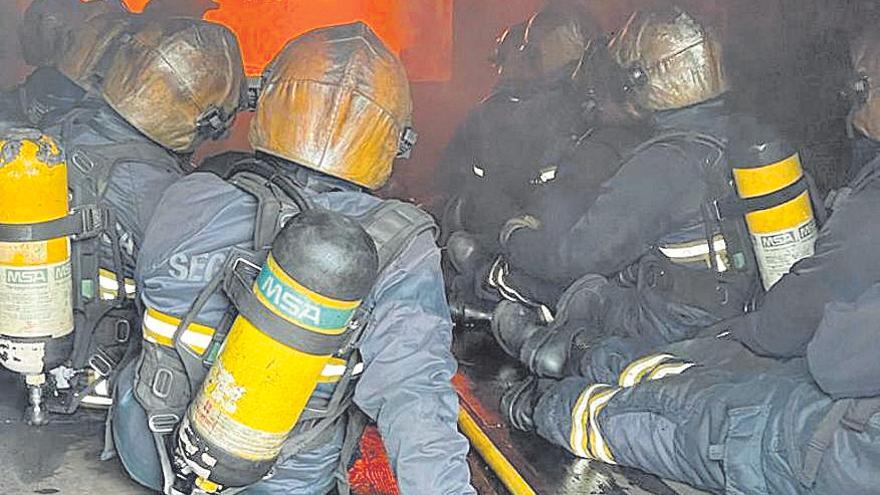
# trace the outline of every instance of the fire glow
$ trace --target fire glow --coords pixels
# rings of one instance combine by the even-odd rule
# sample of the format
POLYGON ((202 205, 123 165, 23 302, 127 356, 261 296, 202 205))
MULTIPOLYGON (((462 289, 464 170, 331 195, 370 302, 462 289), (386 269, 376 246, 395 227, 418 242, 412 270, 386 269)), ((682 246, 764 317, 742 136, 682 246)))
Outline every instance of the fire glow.
MULTIPOLYGON (((251 76, 258 76, 265 66, 290 39, 315 28, 361 20, 368 24, 392 50, 399 54, 406 65, 411 81, 442 81, 451 78, 452 52, 452 26, 453 0, 216 0, 217 8, 206 12, 204 19, 228 26, 238 37, 242 48, 246 71, 251 76)), ((142 12, 149 0, 122 0, 132 12, 142 12)))

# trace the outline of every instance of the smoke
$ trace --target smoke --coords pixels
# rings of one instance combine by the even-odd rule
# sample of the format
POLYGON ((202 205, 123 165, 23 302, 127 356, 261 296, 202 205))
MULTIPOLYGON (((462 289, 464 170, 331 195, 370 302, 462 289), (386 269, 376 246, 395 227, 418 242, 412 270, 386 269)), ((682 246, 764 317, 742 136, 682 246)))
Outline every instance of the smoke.
MULTIPOLYGON (((845 160, 841 121, 846 111, 835 90, 847 76, 847 39, 854 30, 876 18, 879 4, 868 0, 682 0, 678 3, 717 28, 723 35, 730 76, 734 84, 737 105, 778 125, 798 143, 827 143, 815 153, 828 168, 835 161, 845 160)), ((438 23, 430 8, 413 14, 413 5, 427 2, 365 0, 361 2, 375 19, 391 19, 407 27, 388 33, 404 47, 401 54, 414 80, 415 124, 421 138, 410 161, 398 163, 391 192, 430 203, 438 199, 434 172, 448 165, 441 162, 441 154, 457 126, 463 121, 468 111, 489 93, 498 76, 488 60, 494 49, 496 36, 508 26, 524 21, 545 4, 545 0, 464 0, 428 2, 437 9, 454 8, 449 23, 438 23), (444 54, 435 60, 425 62, 432 53, 444 54)), ((18 58, 17 21, 28 0, 5 0, 0 2, 0 86, 7 87, 21 80, 29 69, 18 58)), ((575 2, 588 11, 603 31, 612 35, 633 9, 670 2, 663 0, 549 0, 549 2, 575 2)), ((128 4, 141 8, 151 15, 218 16, 217 7, 252 4, 242 0, 124 0, 128 4)), ((240 148, 245 144, 247 116, 243 116, 229 144, 240 148)), ((835 181, 833 170, 816 174, 829 188, 835 181)), ((316 26, 322 23, 319 11, 307 20, 316 26)), ((255 30, 274 29, 271 25, 256 25, 255 30)), ((240 17, 246 20, 248 10, 242 7, 240 17)), ((324 24, 337 21, 325 17, 324 24)))

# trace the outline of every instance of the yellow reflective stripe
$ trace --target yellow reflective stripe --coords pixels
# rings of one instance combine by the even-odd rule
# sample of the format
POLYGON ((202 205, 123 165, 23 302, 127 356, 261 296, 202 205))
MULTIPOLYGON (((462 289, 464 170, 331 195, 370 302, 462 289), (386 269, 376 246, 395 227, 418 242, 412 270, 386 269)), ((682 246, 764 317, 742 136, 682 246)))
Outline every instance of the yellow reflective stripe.
POLYGON ((285 273, 270 254, 267 260, 267 264, 275 275, 287 285, 291 287, 297 292, 307 297, 317 304, 335 309, 346 310, 356 309, 361 304, 361 300, 355 301, 344 301, 330 298, 320 294, 304 286, 285 273))
POLYGON ((590 450, 593 458, 608 464, 616 464, 610 449, 602 434, 598 419, 599 414, 607 404, 621 389, 609 389, 599 393, 589 401, 589 428, 590 450))
POLYGON ((589 438, 588 434, 589 422, 589 404, 594 394, 598 391, 611 388, 604 384, 593 384, 581 393, 572 411, 571 421, 572 425, 569 442, 572 452, 577 456, 590 459, 593 458, 590 452, 588 442, 589 438))
POLYGON ((626 367, 621 374, 618 381, 619 386, 624 388, 633 386, 641 381, 643 377, 657 366, 665 361, 673 358, 674 356, 667 354, 659 354, 655 355, 650 355, 636 360, 626 367))
POLYGON ((674 362, 672 363, 665 363, 653 369, 646 379, 650 381, 661 379, 665 377, 678 375, 695 365, 695 363, 689 362, 674 362))
MULTIPOLYGON (((182 320, 147 307, 143 320, 142 326, 145 340, 167 347, 173 347, 173 335, 182 320)), ((216 330, 205 325, 192 323, 181 337, 182 342, 198 354, 203 354, 210 344, 216 330)), ((346 361, 338 358, 332 358, 322 371, 319 379, 319 383, 337 383, 344 373, 346 366, 346 361)), ((364 364, 359 362, 353 369, 354 376, 363 373, 364 364)))
MULTIPOLYGON (((119 285, 115 273, 109 270, 101 268, 99 271, 99 291, 101 299, 107 300, 116 298, 117 296, 119 285)), ((134 280, 129 278, 124 278, 124 284, 127 298, 134 298, 136 291, 136 286, 134 280)))
MULTIPOLYGON (((145 340, 172 348, 174 333, 182 320, 160 312, 152 308, 147 308, 143 318, 143 328, 145 340)), ((192 322, 181 337, 181 341, 198 354, 203 354, 210 344, 215 330, 210 327, 192 322)))

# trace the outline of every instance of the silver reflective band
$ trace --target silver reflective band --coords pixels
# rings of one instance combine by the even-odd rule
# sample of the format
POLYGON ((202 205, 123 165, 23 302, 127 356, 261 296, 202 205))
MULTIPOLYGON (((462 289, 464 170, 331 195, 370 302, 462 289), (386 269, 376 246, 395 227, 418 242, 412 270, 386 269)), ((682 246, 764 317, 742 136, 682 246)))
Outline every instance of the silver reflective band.
POLYGON ((556 179, 557 173, 557 167, 553 166, 542 170, 538 178, 538 183, 547 183, 552 181, 556 179))
MULTIPOLYGON (((703 240, 688 243, 672 244, 658 247, 659 251, 666 257, 675 263, 704 262, 710 267, 709 258, 710 251, 708 242, 703 240)), ((727 270, 727 266, 722 255, 726 255, 726 243, 724 239, 720 237, 716 237, 713 242, 713 248, 715 252, 718 270, 722 272, 727 270)))

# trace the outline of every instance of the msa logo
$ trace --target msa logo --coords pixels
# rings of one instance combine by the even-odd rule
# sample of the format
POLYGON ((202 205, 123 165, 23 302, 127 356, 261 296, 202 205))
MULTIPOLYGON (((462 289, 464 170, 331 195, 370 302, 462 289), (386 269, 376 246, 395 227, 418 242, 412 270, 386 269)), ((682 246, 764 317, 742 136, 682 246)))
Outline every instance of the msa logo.
POLYGON ((6 270, 6 283, 13 285, 31 285, 44 284, 48 282, 48 271, 44 269, 14 270, 6 270))
POLYGON ((808 239, 812 237, 817 234, 817 227, 816 222, 812 221, 804 225, 799 228, 799 234, 801 239, 808 239))
POLYGON ((762 247, 767 248, 779 247, 796 242, 796 240, 794 232, 786 232, 770 236, 765 236, 761 237, 761 241, 762 247))
POLYGON ((54 267, 54 277, 56 280, 60 280, 68 278, 72 275, 72 268, 69 262, 59 266, 54 267))
POLYGON ((261 291, 268 300, 283 314, 295 320, 304 322, 316 326, 320 326, 321 312, 320 308, 295 292, 290 288, 286 286, 273 276, 264 276, 260 287, 261 291))

